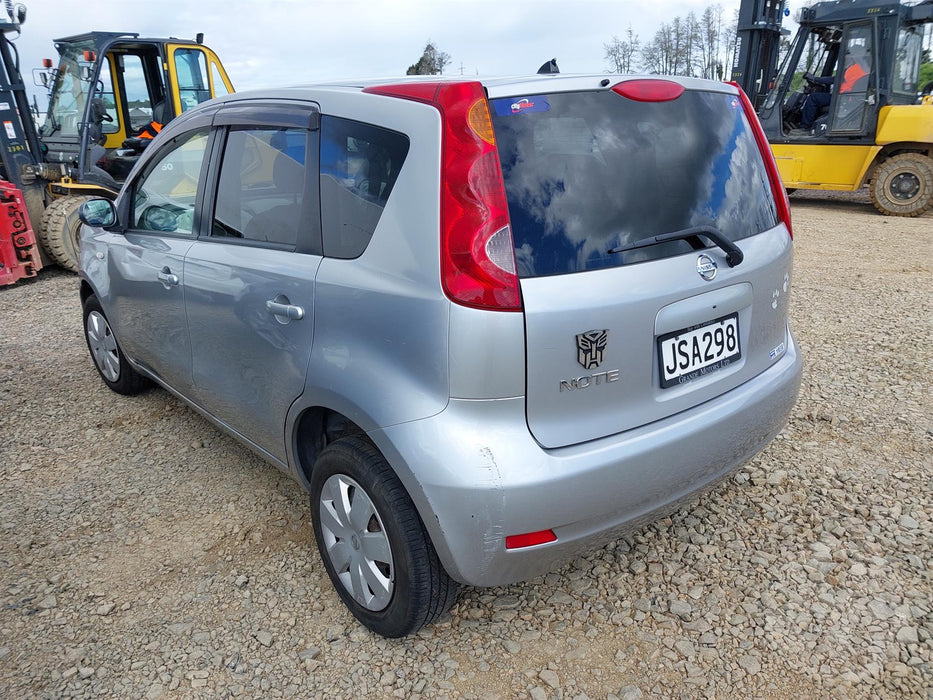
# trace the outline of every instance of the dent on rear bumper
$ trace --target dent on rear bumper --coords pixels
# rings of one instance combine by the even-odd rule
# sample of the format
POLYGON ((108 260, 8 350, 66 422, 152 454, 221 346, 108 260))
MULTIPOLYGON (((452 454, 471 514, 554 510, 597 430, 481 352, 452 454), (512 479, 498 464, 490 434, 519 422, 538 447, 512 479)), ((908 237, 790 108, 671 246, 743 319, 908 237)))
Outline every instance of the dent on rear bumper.
POLYGON ((803 362, 790 332, 786 354, 768 370, 726 394, 675 416, 616 435, 569 447, 545 450, 529 435, 522 398, 491 401, 452 400, 445 411, 430 418, 374 431, 371 435, 409 490, 448 573, 460 582, 477 586, 493 586, 524 580, 546 572, 583 551, 597 547, 653 519, 716 483, 766 446, 782 428, 797 398, 803 362), (548 529, 554 529, 558 541, 521 550, 505 550, 505 536, 548 529))

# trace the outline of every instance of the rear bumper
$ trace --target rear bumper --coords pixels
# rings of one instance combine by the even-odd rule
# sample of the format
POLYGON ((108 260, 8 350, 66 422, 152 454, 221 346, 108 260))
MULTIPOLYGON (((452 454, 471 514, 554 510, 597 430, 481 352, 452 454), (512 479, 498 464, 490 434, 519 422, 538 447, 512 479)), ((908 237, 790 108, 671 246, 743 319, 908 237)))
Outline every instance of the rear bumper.
POLYGON ((694 408, 634 430, 566 448, 544 449, 531 437, 526 424, 524 398, 483 401, 452 400, 446 410, 430 418, 374 431, 371 436, 408 488, 449 575, 465 584, 479 586, 501 585, 534 577, 581 553, 601 545, 668 512, 726 476, 759 451, 782 429, 796 400, 802 373, 802 358, 790 333, 786 354, 767 371, 722 396, 694 408), (505 536, 549 529, 558 535, 555 542, 519 550, 505 550, 505 536))

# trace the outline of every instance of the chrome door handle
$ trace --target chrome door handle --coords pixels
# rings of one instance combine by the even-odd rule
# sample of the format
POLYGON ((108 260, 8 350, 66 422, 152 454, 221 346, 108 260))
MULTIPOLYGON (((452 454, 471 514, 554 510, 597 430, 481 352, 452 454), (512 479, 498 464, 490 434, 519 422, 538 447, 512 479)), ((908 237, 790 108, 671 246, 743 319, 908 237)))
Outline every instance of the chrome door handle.
POLYGON ((278 301, 279 297, 275 299, 266 301, 266 310, 281 320, 280 316, 290 320, 301 320, 304 316, 304 311, 302 307, 278 301))
POLYGON ((158 279, 163 285, 167 289, 172 286, 175 286, 179 284, 179 277, 171 272, 166 266, 158 275, 158 279))

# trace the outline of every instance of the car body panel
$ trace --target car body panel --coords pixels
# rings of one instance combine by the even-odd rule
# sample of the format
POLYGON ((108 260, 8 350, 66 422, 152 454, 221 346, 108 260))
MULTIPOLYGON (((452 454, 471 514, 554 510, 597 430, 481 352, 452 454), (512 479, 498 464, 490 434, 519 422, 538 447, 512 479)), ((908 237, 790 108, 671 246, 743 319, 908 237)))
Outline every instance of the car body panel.
POLYGON ((746 257, 740 265, 730 269, 721 250, 711 249, 634 265, 580 273, 522 279, 528 353, 528 424, 541 445, 551 448, 587 441, 633 428, 700 404, 754 377, 779 358, 784 340, 793 246, 784 226, 738 241, 746 257), (661 388, 657 337, 723 317, 738 312, 741 358, 727 366, 679 386, 661 388), (576 336, 595 329, 608 332, 602 362, 589 368, 580 365, 576 336), (699 255, 710 255, 718 264, 718 274, 712 283, 705 281, 696 270, 699 255), (713 294, 740 287, 746 294, 713 294))
POLYGON ((286 412, 300 393, 307 371, 314 333, 314 279, 321 261, 321 256, 214 242, 198 242, 190 249, 185 259, 186 310, 192 350, 193 399, 201 406, 256 442, 281 460, 285 459, 284 428, 286 412), (304 318, 294 319, 275 314, 266 307, 269 300, 302 308, 304 318))
POLYGON ((524 418, 524 402, 521 398, 492 401, 452 400, 447 410, 433 418, 371 432, 371 438, 395 468, 421 512, 432 516, 423 518, 447 572, 467 585, 494 586, 525 580, 553 569, 556 565, 644 525, 732 473, 781 430, 796 399, 802 374, 802 357, 788 330, 786 351, 779 361, 756 377, 717 398, 667 418, 612 436, 557 450, 543 449, 529 434, 524 418), (555 542, 519 550, 506 550, 505 537, 510 535, 549 529, 558 536, 555 542))

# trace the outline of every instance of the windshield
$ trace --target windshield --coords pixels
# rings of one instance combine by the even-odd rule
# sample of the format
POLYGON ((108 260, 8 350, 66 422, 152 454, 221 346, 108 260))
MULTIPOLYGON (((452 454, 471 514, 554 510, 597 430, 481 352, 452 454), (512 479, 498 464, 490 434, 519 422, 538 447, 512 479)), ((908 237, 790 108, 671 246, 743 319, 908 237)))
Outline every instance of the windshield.
POLYGON ((77 136, 79 124, 83 119, 90 83, 81 79, 80 74, 84 51, 94 50, 94 41, 86 41, 60 45, 61 58, 50 98, 48 115, 40 133, 43 137, 55 134, 61 136, 77 136))
POLYGON ((492 100, 492 115, 506 189, 519 275, 525 277, 569 273, 622 265, 684 252, 691 248, 681 241, 612 255, 608 251, 647 237, 702 226, 712 226, 733 241, 765 231, 777 224, 773 196, 758 146, 736 95, 688 90, 672 102, 637 102, 606 90, 594 92, 562 93, 492 100))

